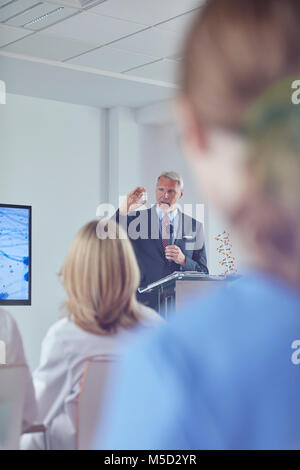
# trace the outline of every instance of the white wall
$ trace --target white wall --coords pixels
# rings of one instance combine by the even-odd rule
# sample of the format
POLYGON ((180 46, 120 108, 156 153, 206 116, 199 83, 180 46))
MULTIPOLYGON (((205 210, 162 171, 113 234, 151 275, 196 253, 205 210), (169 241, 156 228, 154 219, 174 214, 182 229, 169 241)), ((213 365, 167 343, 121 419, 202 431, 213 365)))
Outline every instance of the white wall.
POLYGON ((107 163, 105 153, 105 126, 106 112, 95 108, 8 94, 6 105, 0 105, 0 153, 1 163, 0 202, 5 203, 33 205, 33 241, 32 306, 7 308, 16 319, 23 337, 26 351, 31 368, 35 367, 38 363, 41 341, 50 325, 62 315, 60 305, 64 297, 57 275, 71 241, 80 226, 94 218, 98 204, 107 200, 107 163))
POLYGON ((109 110, 108 127, 109 157, 109 202, 117 208, 119 205, 119 197, 124 196, 128 193, 128 189, 133 189, 140 184, 140 179, 141 169, 144 163, 139 146, 139 127, 135 117, 135 110, 124 107, 117 107, 109 110))
POLYGON ((175 171, 182 175, 184 182, 184 195, 180 202, 182 205, 187 204, 204 203, 199 197, 195 186, 181 151, 179 137, 173 125, 165 124, 167 125, 141 125, 139 134, 141 155, 143 162, 141 173, 141 183, 146 185, 150 201, 155 203, 155 188, 158 175, 164 171, 175 171))

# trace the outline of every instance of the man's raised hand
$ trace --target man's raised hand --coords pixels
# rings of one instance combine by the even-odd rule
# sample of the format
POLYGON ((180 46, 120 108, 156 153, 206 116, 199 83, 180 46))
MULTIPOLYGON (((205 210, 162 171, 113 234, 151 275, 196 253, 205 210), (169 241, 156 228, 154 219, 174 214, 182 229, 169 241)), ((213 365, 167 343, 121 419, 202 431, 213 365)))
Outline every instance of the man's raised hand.
POLYGON ((120 214, 123 215, 128 215, 129 212, 134 211, 135 211, 146 203, 147 199, 141 200, 142 194, 146 193, 146 189, 143 187, 137 187, 132 191, 128 194, 125 200, 120 208, 120 214))

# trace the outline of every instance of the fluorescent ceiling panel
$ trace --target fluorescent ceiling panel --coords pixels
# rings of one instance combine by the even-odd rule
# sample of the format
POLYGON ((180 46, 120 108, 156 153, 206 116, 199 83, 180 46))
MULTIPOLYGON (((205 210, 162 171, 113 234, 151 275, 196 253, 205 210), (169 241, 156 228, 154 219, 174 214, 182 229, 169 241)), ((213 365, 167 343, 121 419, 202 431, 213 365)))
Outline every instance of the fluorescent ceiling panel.
POLYGON ((132 36, 120 40, 115 43, 114 47, 134 52, 156 57, 161 58, 176 54, 181 48, 176 34, 172 32, 158 29, 156 28, 151 28, 149 29, 138 33, 132 36))
POLYGON ((2 24, 0 24, 0 47, 2 47, 12 42, 22 38, 29 34, 31 34, 31 32, 20 28, 16 28, 12 27, 2 24))
POLYGON ((30 22, 25 25, 26 28, 35 31, 45 28, 56 23, 72 16, 76 14, 78 10, 73 9, 66 7, 61 8, 61 6, 53 4, 49 14, 41 17, 35 18, 30 22))
POLYGON ((27 23, 35 19, 45 15, 54 10, 56 10, 60 7, 52 4, 43 3, 41 2, 42 3, 37 3, 35 6, 28 10, 15 16, 7 21, 8 24, 15 26, 23 26, 27 23))
POLYGON ((163 59, 157 62, 143 66, 133 70, 126 72, 126 74, 132 76, 141 77, 154 80, 162 81, 175 84, 178 83, 178 74, 179 66, 178 62, 163 59))
POLYGON ((95 43, 100 46, 130 34, 137 32, 144 28, 144 26, 134 23, 106 17, 102 17, 98 15, 83 12, 79 14, 47 29, 51 33, 63 37, 95 43))
POLYGON ((94 47, 92 44, 60 38, 42 33, 37 33, 2 49, 6 51, 29 56, 42 58, 52 60, 64 60, 77 54, 79 54, 87 51, 94 47))
POLYGON ((116 49, 108 46, 105 46, 90 52, 88 52, 67 62, 71 63, 114 72, 122 72, 131 68, 146 64, 151 62, 156 59, 152 57, 116 49))
POLYGON ((147 25, 153 25, 184 13, 198 7, 204 1, 198 0, 108 0, 92 8, 90 11, 103 15, 106 15, 131 21, 135 21, 147 25))
POLYGON ((77 10, 56 4, 44 3, 40 3, 33 8, 8 20, 7 24, 14 26, 22 26, 27 29, 34 30, 38 30, 71 16, 75 14, 77 10))

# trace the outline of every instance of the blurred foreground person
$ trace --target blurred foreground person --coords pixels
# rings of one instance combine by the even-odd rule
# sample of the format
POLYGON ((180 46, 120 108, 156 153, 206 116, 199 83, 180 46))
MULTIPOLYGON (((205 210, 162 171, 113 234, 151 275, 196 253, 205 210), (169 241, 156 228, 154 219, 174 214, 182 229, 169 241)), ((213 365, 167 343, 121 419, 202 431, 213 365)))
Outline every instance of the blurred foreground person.
MULTIPOLYGON (((27 365, 26 357, 25 357, 22 339, 19 330, 15 321, 9 313, 2 309, 0 309, 0 340, 5 346, 5 360, 6 366, 26 366, 26 378, 24 406, 22 425, 22 431, 26 430, 34 424, 37 416, 37 409, 33 385, 31 375, 27 365)), ((1 422, 0 427, 1 429, 1 422)))
POLYGON ((300 339, 300 107, 292 104, 291 76, 300 72, 300 51, 299 40, 300 2, 292 0, 207 0, 188 36, 184 55, 183 88, 178 104, 185 151, 189 163, 203 193, 228 222, 249 256, 249 272, 229 288, 223 287, 203 300, 195 299, 169 324, 139 340, 129 351, 110 394, 110 410, 107 414, 106 425, 99 429, 95 446, 110 449, 287 449, 300 448, 300 350, 295 349, 300 339))
MULTIPOLYGON (((94 221, 89 223, 80 230, 72 244, 61 271, 62 280, 67 296, 65 305, 67 316, 56 323, 51 327, 43 342, 39 369, 33 374, 39 411, 38 421, 48 427, 51 450, 76 449, 76 425, 80 384, 86 361, 99 358, 104 355, 117 355, 121 353, 123 341, 130 341, 138 326, 154 326, 162 322, 159 316, 152 310, 136 302, 135 293, 139 283, 139 271, 133 250, 125 232, 112 221, 100 222, 94 221), (97 233, 110 235, 104 239, 99 239, 97 233)), ((28 449, 43 449, 42 437, 30 436, 30 439, 24 439, 22 447, 28 449)))

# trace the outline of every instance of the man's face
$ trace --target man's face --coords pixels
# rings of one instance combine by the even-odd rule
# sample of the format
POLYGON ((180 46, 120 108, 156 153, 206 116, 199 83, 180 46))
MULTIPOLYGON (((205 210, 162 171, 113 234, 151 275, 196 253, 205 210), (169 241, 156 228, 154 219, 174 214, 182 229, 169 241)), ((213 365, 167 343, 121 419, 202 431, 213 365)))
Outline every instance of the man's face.
POLYGON ((156 190, 156 201, 159 207, 165 212, 170 212, 174 210, 178 201, 182 196, 184 192, 180 189, 180 185, 177 182, 166 177, 160 177, 157 183, 156 190))

